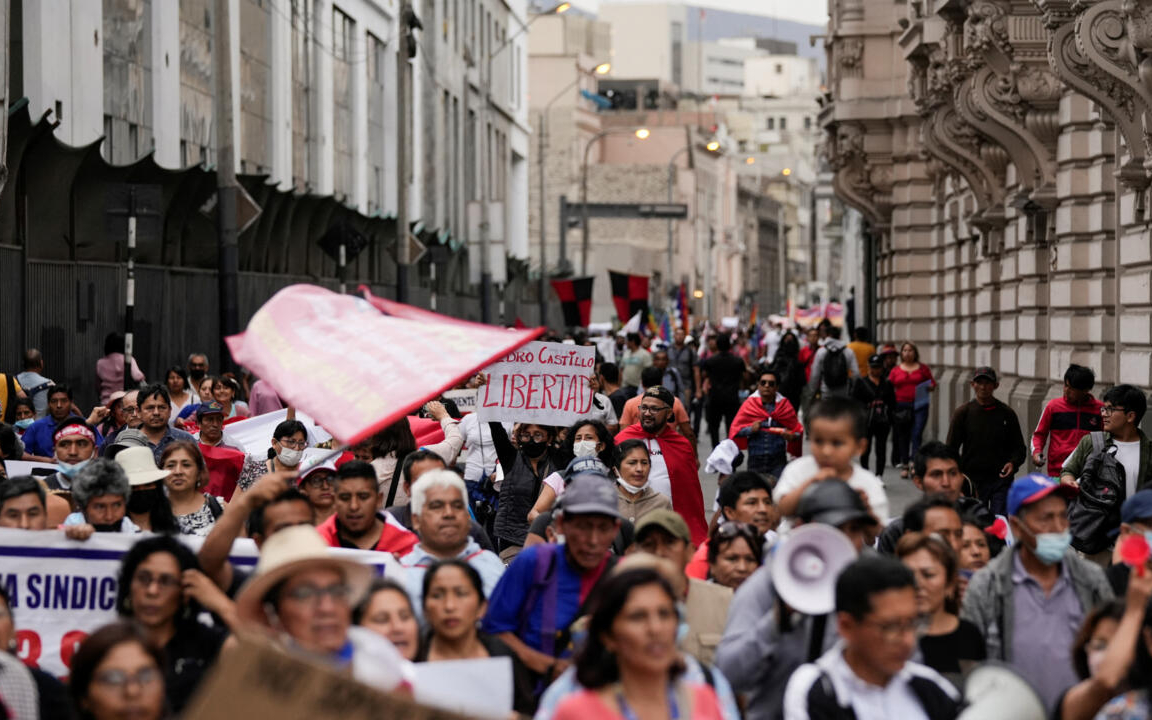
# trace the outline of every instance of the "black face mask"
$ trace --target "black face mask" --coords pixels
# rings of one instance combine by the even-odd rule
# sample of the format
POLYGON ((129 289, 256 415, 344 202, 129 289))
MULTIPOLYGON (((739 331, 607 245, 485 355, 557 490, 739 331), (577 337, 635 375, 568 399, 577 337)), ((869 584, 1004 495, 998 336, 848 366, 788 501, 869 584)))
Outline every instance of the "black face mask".
POLYGON ((206 374, 204 370, 191 370, 189 373, 190 380, 197 385, 204 378, 206 374))
POLYGON ((527 443, 521 443, 521 449, 528 458, 537 458, 543 455, 548 446, 548 442, 531 441, 527 443))
POLYGON ((92 525, 96 532, 121 532, 121 522, 105 524, 99 524, 93 523, 92 525))
POLYGON ((130 514, 140 514, 149 513, 155 506, 159 499, 161 491, 157 488, 141 490, 132 492, 127 503, 127 508, 130 514))

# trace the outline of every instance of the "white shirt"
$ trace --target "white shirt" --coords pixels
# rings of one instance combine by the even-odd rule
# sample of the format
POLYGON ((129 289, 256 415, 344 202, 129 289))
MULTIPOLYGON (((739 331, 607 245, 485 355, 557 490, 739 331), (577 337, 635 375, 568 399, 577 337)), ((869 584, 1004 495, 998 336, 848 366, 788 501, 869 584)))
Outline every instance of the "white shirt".
POLYGON ((618 418, 613 405, 607 395, 600 393, 594 393, 594 401, 589 411, 586 415, 587 419, 599 421, 607 426, 618 425, 618 418), (596 406, 599 402, 599 408, 596 406))
POLYGON ((1140 466, 1140 441, 1122 442, 1113 439, 1113 443, 1117 449, 1116 460, 1124 467, 1126 483, 1126 497, 1130 497, 1136 492, 1140 466))
POLYGON ((860 679, 843 658, 844 641, 840 641, 814 663, 804 664, 793 673, 786 687, 784 698, 784 720, 809 720, 808 697, 813 685, 818 682, 823 671, 830 679, 840 705, 850 704, 857 720, 931 720, 911 686, 909 681, 918 676, 933 681, 951 698, 959 701, 959 694, 951 684, 931 668, 908 661, 902 670, 883 687, 868 683, 860 679))
POLYGON ((491 436, 491 432, 486 423, 480 423, 475 413, 471 413, 460 419, 459 428, 464 437, 464 448, 467 452, 464 479, 470 481, 479 481, 486 473, 490 473, 495 469, 497 462, 497 454, 491 436))
MULTIPOLYGON (((852 475, 848 482, 849 487, 865 492, 872 510, 882 525, 887 525, 889 508, 886 493, 882 482, 872 473, 854 462, 852 475)), ((789 463, 782 472, 773 493, 774 502, 779 503, 782 498, 799 488, 803 483, 817 474, 819 468, 813 456, 803 456, 789 463)))
POLYGON ((646 437, 641 439, 645 443, 649 451, 650 459, 649 485, 653 490, 662 494, 671 499, 672 495, 669 471, 658 440, 646 437))

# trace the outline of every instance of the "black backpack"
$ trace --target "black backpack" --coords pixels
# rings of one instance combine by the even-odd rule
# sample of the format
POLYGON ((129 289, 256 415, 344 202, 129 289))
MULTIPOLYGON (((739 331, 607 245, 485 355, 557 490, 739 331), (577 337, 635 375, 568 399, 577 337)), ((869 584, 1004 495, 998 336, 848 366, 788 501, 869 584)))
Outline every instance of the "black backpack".
POLYGON ((1080 493, 1071 505, 1068 516, 1073 548, 1083 553, 1092 554, 1107 550, 1113 541, 1109 534, 1120 526, 1120 508, 1126 494, 1126 476, 1124 467, 1116 458, 1116 445, 1106 445, 1104 432, 1091 432, 1093 450, 1086 460, 1079 480, 1080 493))
POLYGON ((831 389, 838 389, 847 385, 849 378, 848 365, 844 353, 845 347, 840 344, 832 348, 826 348, 826 354, 823 360, 822 377, 824 383, 831 389))

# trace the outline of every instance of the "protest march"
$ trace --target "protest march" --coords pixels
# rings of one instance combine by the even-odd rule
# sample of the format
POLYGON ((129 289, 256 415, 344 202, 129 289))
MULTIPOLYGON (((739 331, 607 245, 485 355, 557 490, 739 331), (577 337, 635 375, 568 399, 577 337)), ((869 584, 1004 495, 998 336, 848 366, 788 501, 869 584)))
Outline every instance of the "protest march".
POLYGON ((53 358, 28 347, 25 368, 0 368, 11 388, 0 404, 0 719, 425 718, 668 720, 1146 719, 1152 706, 1152 445, 1140 427, 1148 402, 1141 388, 1117 384, 1095 398, 1093 369, 1072 364, 1031 436, 1000 397, 995 367, 973 367, 944 439, 924 438, 924 414, 937 397, 937 380, 912 343, 872 345, 862 327, 846 345, 836 324, 679 327, 664 340, 649 332, 555 334, 545 328, 504 328, 461 321, 374 296, 294 284, 276 293, 228 343, 230 361, 191 347, 160 379, 119 366, 102 373, 99 405, 79 407, 77 388, 51 381, 53 358))

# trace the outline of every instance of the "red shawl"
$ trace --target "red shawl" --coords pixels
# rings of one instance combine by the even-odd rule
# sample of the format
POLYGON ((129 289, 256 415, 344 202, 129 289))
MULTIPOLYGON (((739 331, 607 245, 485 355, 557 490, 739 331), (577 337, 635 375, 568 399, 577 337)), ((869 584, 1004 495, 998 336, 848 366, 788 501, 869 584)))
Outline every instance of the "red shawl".
POLYGON ((619 431, 615 439, 617 444, 630 439, 655 440, 659 442, 669 474, 673 508, 684 519, 690 530, 694 544, 700 545, 709 537, 702 491, 697 469, 697 459, 690 442, 676 431, 672 425, 666 425, 661 433, 654 435, 645 432, 639 422, 619 431))
POLYGON ((773 410, 770 414, 765 407, 759 393, 753 393, 740 407, 731 426, 729 438, 733 440, 741 450, 747 450, 748 437, 738 437, 737 433, 749 426, 758 422, 769 422, 771 427, 780 427, 797 434, 803 434, 803 428, 791 403, 781 395, 777 394, 773 410))
POLYGON ((245 454, 238 450, 226 447, 209 446, 199 443, 199 448, 209 472, 210 481, 204 491, 210 495, 223 497, 227 501, 231 499, 236 489, 238 480, 245 462, 245 454))

